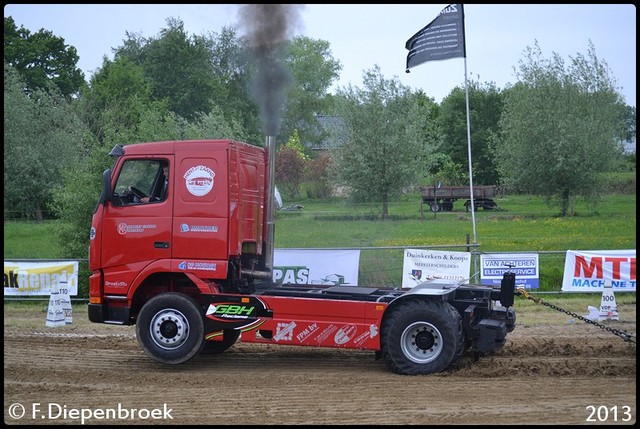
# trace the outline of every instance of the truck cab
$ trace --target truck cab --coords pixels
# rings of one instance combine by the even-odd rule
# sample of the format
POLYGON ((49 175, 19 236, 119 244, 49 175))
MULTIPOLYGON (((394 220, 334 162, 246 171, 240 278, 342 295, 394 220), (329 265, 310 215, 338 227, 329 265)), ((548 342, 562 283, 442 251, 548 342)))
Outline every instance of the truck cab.
POLYGON ((115 158, 113 168, 105 172, 105 188, 93 216, 90 239, 90 289, 92 318, 129 325, 135 318, 135 297, 145 289, 171 288, 169 281, 177 282, 186 277, 198 278, 199 291, 209 293, 218 289, 239 290, 241 285, 229 279, 239 278, 239 270, 246 268, 265 277, 263 256, 266 227, 264 219, 265 203, 265 153, 262 148, 230 140, 217 141, 159 142, 115 147, 109 154, 115 158), (162 195, 164 185, 163 167, 168 167, 166 195, 162 195))

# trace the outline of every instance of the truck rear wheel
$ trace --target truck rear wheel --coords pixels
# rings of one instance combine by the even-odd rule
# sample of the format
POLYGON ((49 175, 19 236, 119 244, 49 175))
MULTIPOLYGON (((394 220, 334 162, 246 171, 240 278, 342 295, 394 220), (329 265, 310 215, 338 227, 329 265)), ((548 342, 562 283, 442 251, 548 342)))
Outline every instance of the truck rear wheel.
POLYGON ((383 323, 381 333, 381 341, 382 355, 386 365, 394 373, 405 375, 421 375, 437 373, 452 367, 458 362, 464 350, 464 336, 462 330, 462 319, 459 313, 450 304, 443 301, 412 300, 402 303, 390 313, 383 323))
POLYGON ((149 300, 141 309, 136 324, 136 331, 138 342, 146 354, 156 361, 166 364, 179 364, 187 361, 199 353, 204 345, 204 323, 200 308, 194 299, 179 293, 164 293, 149 300))
POLYGON ((209 355, 222 353, 231 347, 238 339, 240 335, 240 330, 229 329, 224 331, 222 341, 208 340, 204 341, 204 346, 201 352, 203 354, 209 355))

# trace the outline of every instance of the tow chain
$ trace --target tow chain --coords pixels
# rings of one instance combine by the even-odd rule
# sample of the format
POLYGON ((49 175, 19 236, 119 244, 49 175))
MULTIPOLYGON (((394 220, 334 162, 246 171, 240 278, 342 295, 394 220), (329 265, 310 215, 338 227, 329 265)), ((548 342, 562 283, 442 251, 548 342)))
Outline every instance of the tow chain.
POLYGON ((589 324, 591 324, 620 337, 626 342, 636 343, 633 334, 630 334, 624 331, 609 327, 594 321, 570 311, 563 309, 553 304, 543 301, 542 299, 531 296, 526 290, 522 288, 518 288, 516 294, 524 295, 524 297, 537 303, 551 308, 569 315, 573 317, 581 320, 589 324))

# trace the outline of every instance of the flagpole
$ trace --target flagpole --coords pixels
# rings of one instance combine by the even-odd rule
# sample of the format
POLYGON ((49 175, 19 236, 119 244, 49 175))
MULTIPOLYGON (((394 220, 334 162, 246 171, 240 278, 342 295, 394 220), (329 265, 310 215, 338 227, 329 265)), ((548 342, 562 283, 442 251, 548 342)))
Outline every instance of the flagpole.
MULTIPOLYGON (((467 65, 466 44, 465 26, 464 23, 465 19, 464 14, 464 4, 459 4, 462 24, 461 26, 462 34, 464 66, 465 84, 466 117, 467 125, 468 166, 469 174, 470 203, 472 220, 473 236, 473 249, 477 251, 477 238, 475 213, 476 209, 474 195, 472 163, 471 138, 470 115, 467 65)), ((474 261, 474 272, 478 273, 478 260, 477 255, 474 261)))
POLYGON ((468 146, 468 158, 469 180, 471 208, 473 231, 474 245, 477 245, 477 240, 475 216, 475 206, 473 188, 472 160, 471 149, 471 137, 469 105, 468 79, 467 76, 467 60, 465 55, 464 62, 466 105, 467 136, 468 146))
POLYGON ((472 158, 471 153, 471 138, 469 104, 465 32, 464 17, 464 4, 450 4, 441 11, 436 18, 406 41, 405 48, 410 51, 407 56, 406 69, 407 74, 410 68, 428 61, 442 60, 460 57, 464 57, 465 90, 469 173, 470 203, 473 232, 473 245, 475 250, 477 244, 477 240, 473 186, 472 158))

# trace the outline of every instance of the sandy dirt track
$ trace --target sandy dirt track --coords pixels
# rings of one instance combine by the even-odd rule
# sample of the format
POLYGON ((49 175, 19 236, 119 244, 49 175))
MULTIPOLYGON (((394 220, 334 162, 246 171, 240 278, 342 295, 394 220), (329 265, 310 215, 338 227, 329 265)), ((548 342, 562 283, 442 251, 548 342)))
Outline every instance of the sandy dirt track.
MULTIPOLYGON (((630 425, 636 422, 636 345, 604 329, 578 321, 569 324, 565 315, 550 312, 549 325, 518 324, 501 351, 474 362, 471 356, 465 356, 456 370, 429 376, 401 376, 391 373, 380 360, 376 361, 373 352, 239 343, 220 356, 200 356, 180 366, 163 366, 146 357, 138 345, 133 327, 92 324, 86 320, 86 311, 74 311, 74 324, 57 328, 46 328, 42 309, 10 311, 5 307, 4 348, 4 424, 81 424, 80 412, 87 414, 84 424, 205 424, 209 425, 274 424, 447 424, 571 424, 603 424, 630 425), (98 414, 104 410, 119 414, 114 418, 104 418, 98 414)), ((621 321, 606 321, 604 326, 636 334, 635 303, 620 309, 621 321)))

